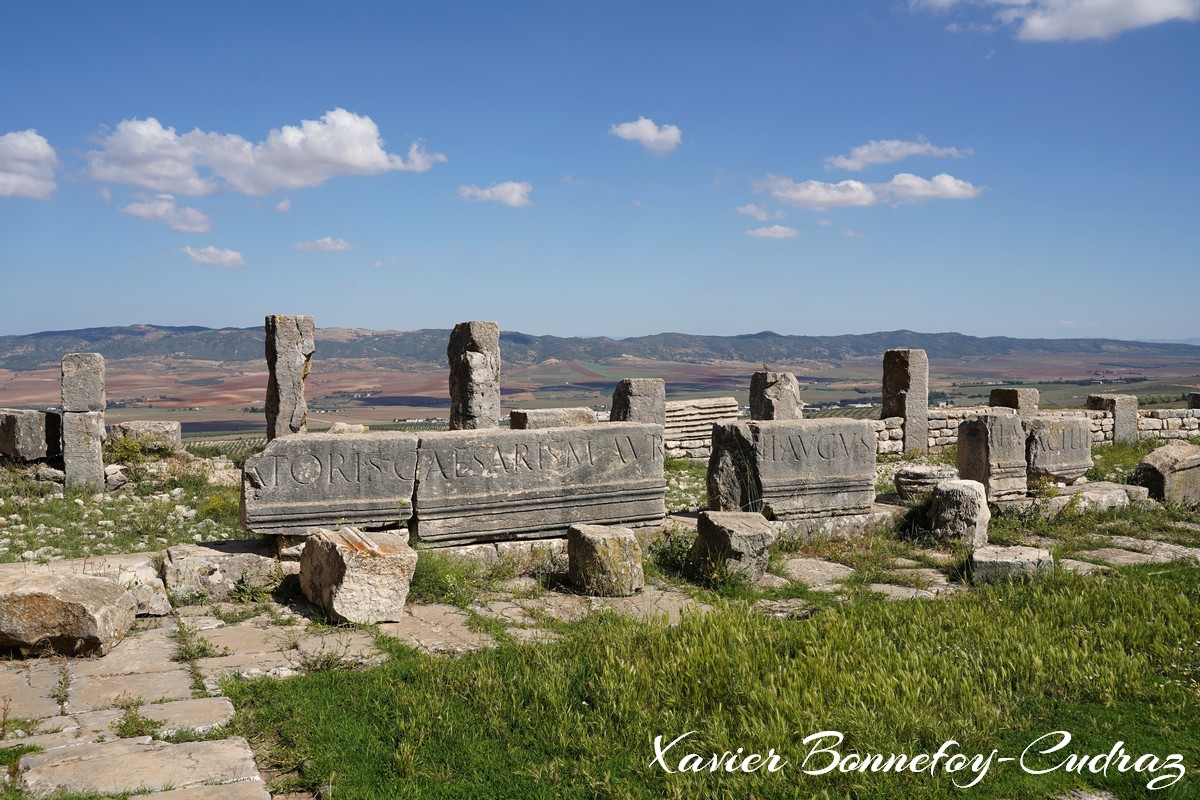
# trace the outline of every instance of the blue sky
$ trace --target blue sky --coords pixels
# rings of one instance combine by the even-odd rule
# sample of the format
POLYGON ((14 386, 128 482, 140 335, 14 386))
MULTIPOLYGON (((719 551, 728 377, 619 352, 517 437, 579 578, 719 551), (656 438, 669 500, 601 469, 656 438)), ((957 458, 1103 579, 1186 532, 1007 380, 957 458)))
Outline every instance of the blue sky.
POLYGON ((0 334, 135 323, 252 326, 269 313, 313 313, 319 326, 414 329, 483 318, 532 334, 630 336, 657 332, 838 334, 898 329, 1039 337, 1185 338, 1200 335, 1200 147, 1200 0, 920 0, 858 3, 830 2, 657 3, 217 3, 24 3, 6 8, 0 75, 0 334))

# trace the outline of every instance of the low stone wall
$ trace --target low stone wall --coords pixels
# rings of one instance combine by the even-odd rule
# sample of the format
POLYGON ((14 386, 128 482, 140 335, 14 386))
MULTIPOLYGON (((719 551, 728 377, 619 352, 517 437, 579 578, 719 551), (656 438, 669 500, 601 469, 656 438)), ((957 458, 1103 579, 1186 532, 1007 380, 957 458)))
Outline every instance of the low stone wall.
POLYGON ((903 453, 904 418, 897 416, 871 421, 877 438, 877 454, 896 454, 903 453))
POLYGON ((713 424, 727 424, 737 421, 740 409, 736 399, 731 397, 722 398, 670 401, 665 402, 664 448, 667 458, 708 459, 711 452, 713 424))
POLYGON ((1162 410, 1139 411, 1138 430, 1141 437, 1165 439, 1188 439, 1200 436, 1200 409, 1162 409, 1162 410))

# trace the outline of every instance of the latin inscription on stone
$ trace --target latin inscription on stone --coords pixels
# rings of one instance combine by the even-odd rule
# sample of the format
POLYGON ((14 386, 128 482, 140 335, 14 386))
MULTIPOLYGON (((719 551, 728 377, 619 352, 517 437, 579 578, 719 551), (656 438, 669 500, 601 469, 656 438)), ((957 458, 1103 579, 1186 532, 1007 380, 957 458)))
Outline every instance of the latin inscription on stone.
POLYGON ((1090 420, 1083 416, 1057 418, 1037 418, 1030 422, 1027 449, 1028 474, 1030 478, 1047 477, 1055 481, 1071 483, 1082 477, 1092 465, 1090 420))
POLYGON ((1007 408, 994 407, 972 420, 966 420, 960 424, 958 433, 957 466, 960 477, 965 480, 972 480, 983 484, 990 500, 1003 500, 1024 497, 1027 493, 1027 479, 1025 459, 1025 433, 1017 412, 1007 408))
POLYGON ((441 546, 507 539, 543 538, 564 535, 571 524, 623 524, 658 521, 665 515, 662 426, 637 423, 612 423, 607 425, 530 430, 454 431, 421 436, 412 527, 423 543, 441 546))
POLYGON ((248 460, 243 473, 243 523, 251 530, 269 534, 303 535, 313 526, 358 525, 387 525, 401 522, 409 517, 417 464, 417 435, 404 433, 383 432, 362 434, 307 434, 273 439, 264 451, 248 460))

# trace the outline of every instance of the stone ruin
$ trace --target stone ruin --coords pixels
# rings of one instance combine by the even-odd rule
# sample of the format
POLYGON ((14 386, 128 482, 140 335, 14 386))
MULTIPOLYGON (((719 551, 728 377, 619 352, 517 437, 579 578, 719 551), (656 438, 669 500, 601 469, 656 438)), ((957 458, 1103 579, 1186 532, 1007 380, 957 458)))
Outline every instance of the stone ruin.
POLYGON ((315 326, 312 316, 268 315, 265 320, 266 356, 269 371, 265 406, 267 422, 267 441, 284 436, 307 432, 307 406, 304 393, 304 381, 308 376, 315 347, 315 326))

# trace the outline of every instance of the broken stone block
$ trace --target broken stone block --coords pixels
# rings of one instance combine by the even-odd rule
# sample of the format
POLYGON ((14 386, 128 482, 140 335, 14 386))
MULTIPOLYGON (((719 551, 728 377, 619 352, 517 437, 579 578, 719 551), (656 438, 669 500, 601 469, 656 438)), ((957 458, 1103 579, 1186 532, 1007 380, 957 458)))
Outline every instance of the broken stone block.
POLYGON ((136 617, 137 603, 131 594, 112 580, 80 574, 26 574, 5 576, 0 579, 0 651, 12 650, 22 655, 104 655, 124 637, 136 617))
POLYGON ((990 391, 989 406, 1010 408, 1016 411, 1023 424, 1027 424, 1037 416, 1040 399, 1040 392, 1035 388, 997 388, 990 391))
POLYGON ((1082 416, 1050 417, 1041 416, 1027 423, 1028 436, 1026 454, 1029 479, 1045 478, 1070 485, 1080 479, 1092 467, 1090 419, 1082 416))
POLYGON ((626 528, 611 528, 595 525, 572 525, 568 532, 568 544, 569 576, 572 584, 590 596, 620 597, 633 595, 644 586, 641 548, 634 533, 626 528))
POLYGON ((103 412, 106 408, 105 381, 105 364, 103 356, 98 353, 72 353, 63 357, 61 363, 61 391, 62 411, 67 412, 103 412))
POLYGON ((1139 437, 1138 426, 1138 398, 1134 395, 1108 394, 1090 395, 1086 401, 1086 407, 1090 410, 1096 410, 1105 411, 1112 415, 1114 424, 1112 440, 1117 443, 1137 441, 1139 437))
POLYGON ((1027 496, 1026 436, 1020 419, 1015 410, 1004 408, 993 408, 971 420, 965 420, 958 426, 957 467, 960 479, 977 481, 983 484, 990 500, 995 501, 1021 498, 1027 496))
POLYGON ((56 412, 19 409, 0 409, 0 457, 19 462, 29 462, 58 457, 61 452, 61 416, 56 412))
POLYGON ((1053 570, 1053 562, 1050 552, 1044 549, 1020 546, 1010 547, 989 545, 975 549, 971 559, 972 579, 976 582, 990 582, 1034 576, 1042 572, 1049 572, 1053 570))
POLYGON ((979 548, 987 544, 988 525, 991 517, 984 488, 980 482, 968 480, 945 480, 938 483, 933 489, 930 514, 934 536, 943 539, 964 541, 970 547, 979 548))
POLYGON ((589 408, 579 407, 572 408, 532 409, 520 410, 514 409, 510 411, 510 428, 516 430, 540 429, 547 428, 584 426, 596 424, 596 413, 589 408))
POLYGON ((457 324, 451 333, 447 349, 447 356, 450 368, 449 388, 451 405, 450 414, 450 430, 499 428, 500 404, 500 374, 501 366, 499 325, 495 322, 471 321, 457 324))
POLYGON ((894 477, 894 483, 900 499, 906 502, 917 499, 932 492, 935 486, 942 481, 958 479, 958 472, 956 468, 948 465, 915 465, 901 468, 894 477))
POLYGON ((786 372, 760 371, 754 373, 751 380, 749 401, 751 420, 786 420, 801 419, 803 415, 803 403, 800 397, 800 386, 794 374, 786 372))
POLYGON ((904 452, 926 453, 928 449, 929 422, 928 417, 928 358, 926 352, 920 349, 893 349, 885 352, 883 362, 882 405, 881 418, 900 417, 904 418, 903 441, 904 452))
POLYGON ((110 428, 110 435, 114 437, 125 437, 142 441, 160 450, 179 451, 183 449, 181 430, 181 423, 173 421, 143 420, 114 423, 110 428))
POLYGON ((665 381, 660 378, 636 378, 620 380, 614 390, 609 418, 611 422, 637 422, 664 425, 666 420, 665 401, 665 381))
POLYGON ((1176 504, 1200 502, 1200 447, 1186 444, 1172 444, 1156 449, 1142 460, 1134 471, 1132 478, 1133 482, 1148 489, 1151 497, 1161 501, 1176 504))
POLYGON ((304 391, 304 382, 310 371, 312 357, 315 350, 315 328, 313 316, 268 315, 265 319, 265 332, 266 336, 265 355, 268 367, 268 380, 265 407, 268 440, 307 431, 307 407, 304 391))
POLYGON ((369 426, 362 424, 356 424, 341 422, 336 422, 325 432, 329 434, 364 434, 369 432, 369 426))
POLYGON ((263 540, 248 541, 214 542, 196 545, 179 545, 168 548, 164 565, 164 581, 167 590, 174 598, 195 599, 202 598, 210 602, 224 602, 239 591, 272 589, 280 582, 289 568, 272 557, 269 544, 263 540))
POLYGON ((699 514, 697 529, 698 533, 691 552, 691 559, 699 568, 707 572, 720 568, 722 564, 727 572, 740 574, 750 583, 756 582, 764 576, 768 563, 769 549, 777 537, 777 533, 769 521, 759 513, 704 511, 699 514))
POLYGON ((338 531, 320 529, 307 539, 300 560, 300 583, 305 596, 335 621, 366 624, 401 621, 412 577, 417 566, 418 554, 408 544, 406 535, 361 531, 347 526, 338 531))

